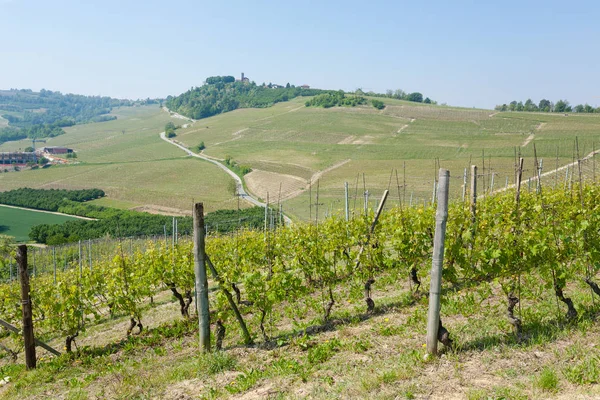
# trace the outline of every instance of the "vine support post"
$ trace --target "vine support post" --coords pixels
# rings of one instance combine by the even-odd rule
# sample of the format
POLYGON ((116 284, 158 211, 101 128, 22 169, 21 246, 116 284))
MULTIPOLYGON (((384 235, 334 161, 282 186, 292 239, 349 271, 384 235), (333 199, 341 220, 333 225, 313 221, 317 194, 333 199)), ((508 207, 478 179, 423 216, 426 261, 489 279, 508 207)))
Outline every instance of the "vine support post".
POLYGON ((436 225, 434 239, 434 243, 432 264, 427 329, 426 345, 428 354, 433 355, 437 355, 438 334, 440 326, 440 300, 441 284, 446 226, 448 214, 449 171, 440 168, 439 173, 439 178, 438 199, 436 215, 436 225))
POLYGON ((82 247, 81 240, 79 240, 78 247, 79 254, 78 258, 79 264, 79 271, 80 277, 81 279, 82 273, 82 247))
POLYGON ((462 200, 464 203, 465 199, 467 183, 467 168, 465 168, 463 174, 463 179, 462 196, 462 200))
POLYGON ((25 354, 26 368, 29 369, 36 369, 36 357, 35 344, 32 315, 32 307, 30 297, 30 289, 27 262, 27 245, 18 245, 16 258, 18 266, 18 272, 20 280, 22 313, 23 333, 25 354))
POLYGON ((473 227, 476 221, 476 214, 477 192, 477 165, 471 165, 471 172, 470 195, 470 207, 473 227))
POLYGON ((348 221, 349 219, 349 201, 348 182, 345 182, 344 186, 345 190, 345 220, 348 221))
POLYGON ((56 255, 56 247, 53 247, 53 276, 54 284, 58 283, 57 282, 57 274, 56 255))
POLYGON ((199 324, 200 347, 203 352, 210 352, 210 322, 207 275, 206 270, 205 240, 203 203, 197 203, 194 205, 193 216, 194 238, 194 259, 195 279, 196 303, 198 308, 199 324))

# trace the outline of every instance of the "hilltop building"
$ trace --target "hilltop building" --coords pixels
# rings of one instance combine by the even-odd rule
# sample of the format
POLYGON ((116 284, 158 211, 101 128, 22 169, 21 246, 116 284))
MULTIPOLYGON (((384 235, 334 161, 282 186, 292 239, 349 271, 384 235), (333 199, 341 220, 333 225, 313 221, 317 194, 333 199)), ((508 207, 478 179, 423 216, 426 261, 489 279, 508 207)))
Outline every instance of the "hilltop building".
POLYGON ((242 71, 241 75, 241 79, 237 79, 235 80, 241 82, 246 83, 250 83, 249 78, 245 77, 244 73, 242 71))
POLYGON ((305 89, 310 89, 310 86, 305 84, 301 86, 300 87, 300 88, 305 89))

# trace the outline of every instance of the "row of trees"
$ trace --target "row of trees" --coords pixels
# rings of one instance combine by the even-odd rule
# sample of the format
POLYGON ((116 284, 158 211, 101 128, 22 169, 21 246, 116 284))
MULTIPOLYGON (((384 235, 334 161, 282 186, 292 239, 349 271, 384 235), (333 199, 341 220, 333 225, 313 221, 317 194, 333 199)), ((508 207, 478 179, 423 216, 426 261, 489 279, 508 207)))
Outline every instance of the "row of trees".
POLYGON ((95 199, 100 198, 105 196, 105 192, 99 189, 68 190, 62 189, 43 189, 22 188, 4 192, 0 192, 0 204, 4 204, 41 210, 52 211, 58 211, 60 207, 64 204, 66 200, 77 202, 84 202, 95 199))
MULTIPOLYGON (((165 233, 165 226, 170 234, 172 217, 92 205, 85 202, 105 196, 104 190, 96 189, 74 190, 53 189, 47 190, 41 189, 22 188, 5 192, 0 192, 0 204, 4 204, 29 208, 63 213, 97 219, 98 220, 75 220, 60 224, 43 224, 32 227, 28 237, 34 241, 53 245, 87 239, 92 239, 110 235, 116 237, 157 235, 165 233)), ((205 220, 213 231, 228 232, 239 227, 258 228, 264 224, 264 208, 255 207, 238 211, 222 210, 207 214, 205 220)), ((192 226, 192 221, 190 217, 179 218, 178 229, 181 234, 191 234, 192 226)), ((230 163, 244 173, 244 166, 239 166, 230 159, 230 163)))
POLYGON ((501 111, 514 111, 537 112, 551 112, 564 113, 568 112, 585 113, 600 113, 600 107, 595 108, 587 103, 585 105, 581 104, 572 107, 567 100, 559 100, 555 103, 543 98, 537 105, 530 98, 523 103, 522 101, 517 102, 516 99, 508 104, 497 105, 494 110, 501 111))
POLYGON ((176 97, 171 96, 167 97, 165 104, 169 109, 191 118, 200 119, 241 108, 260 108, 269 107, 276 103, 290 100, 299 96, 313 96, 323 92, 317 89, 303 89, 299 87, 271 88, 264 86, 259 86, 254 82, 231 81, 231 77, 209 77, 204 86, 192 88, 188 91, 176 97))
MULTIPOLYGON (((98 220, 76 220, 68 221, 62 224, 44 224, 33 226, 29 233, 30 239, 40 243, 55 245, 83 240, 105 237, 133 237, 172 234, 172 217, 127 210, 122 210, 67 201, 58 210, 59 212, 96 218, 98 220)), ((264 208, 255 207, 248 209, 233 211, 226 210, 208 213, 205 218, 205 222, 211 230, 223 233, 229 232, 239 227, 258 228, 264 224, 264 208)), ((178 222, 178 233, 184 235, 191 235, 193 230, 191 217, 179 217, 178 222)))
POLYGON ((408 93, 401 89, 391 90, 387 90, 385 94, 380 93, 376 93, 371 91, 364 93, 361 89, 357 89, 357 93, 362 95, 363 94, 373 97, 383 97, 414 102, 429 104, 437 104, 437 102, 432 100, 428 97, 424 97, 422 93, 416 92, 408 93))
POLYGON ((367 103, 367 99, 365 97, 358 95, 350 96, 346 96, 342 90, 338 90, 320 94, 306 101, 305 104, 306 107, 311 107, 309 106, 328 108, 336 106, 349 106, 353 107, 358 105, 362 105, 367 103))

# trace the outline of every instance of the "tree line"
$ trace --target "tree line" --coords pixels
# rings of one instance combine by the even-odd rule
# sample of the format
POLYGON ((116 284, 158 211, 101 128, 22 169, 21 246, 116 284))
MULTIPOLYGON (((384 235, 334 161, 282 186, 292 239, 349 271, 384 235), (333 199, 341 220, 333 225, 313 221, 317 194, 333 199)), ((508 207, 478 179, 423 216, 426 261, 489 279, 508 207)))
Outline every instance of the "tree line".
MULTIPOLYGON (((115 238, 172 234, 172 217, 129 210, 124 210, 69 201, 65 201, 57 211, 74 215, 87 216, 98 220, 77 220, 67 221, 61 224, 44 224, 33 226, 29 233, 30 239, 40 243, 54 245, 109 236, 115 238)), ((221 210, 206 214, 205 222, 212 232, 227 233, 243 227, 251 229, 260 228, 264 222, 264 207, 254 207, 237 211, 221 210)), ((192 217, 178 217, 178 233, 184 235, 191 235, 193 231, 192 217)))
POLYGON ((534 103, 531 99, 527 99, 525 102, 513 100, 508 104, 497 105, 495 108, 496 111, 539 112, 548 112, 565 113, 569 112, 584 113, 600 113, 600 107, 595 108, 587 103, 585 105, 580 104, 573 107, 567 100, 559 100, 555 103, 547 99, 542 99, 538 104, 534 103))
POLYGON ((178 96, 168 96, 165 105, 171 110, 194 119, 200 119, 241 108, 262 108, 269 107, 279 102, 287 101, 300 96, 313 96, 324 92, 318 89, 305 89, 291 85, 284 87, 278 87, 263 85, 258 85, 254 82, 245 82, 237 81, 231 76, 217 76, 207 78, 204 86, 194 87, 178 96))
POLYGON ((55 212, 64 204, 65 200, 76 202, 84 202, 95 199, 100 198, 105 196, 105 192, 99 189, 68 190, 64 189, 42 189, 21 188, 4 192, 0 192, 0 204, 3 204, 22 207, 55 212))
POLYGON ((305 102, 305 107, 311 107, 309 106, 328 108, 336 106, 349 106, 353 107, 358 105, 362 105, 367 103, 367 99, 365 97, 358 95, 348 96, 341 90, 337 91, 331 91, 324 93, 318 95, 313 97, 305 102))
POLYGON ((373 97, 383 97, 414 102, 420 103, 431 104, 437 104, 437 101, 432 100, 428 97, 424 97, 422 93, 416 92, 408 93, 401 89, 392 90, 388 89, 385 94, 381 93, 377 93, 372 91, 364 92, 359 88, 356 93, 363 94, 373 97))
MULTIPOLYGON (((105 192, 100 189, 91 189, 77 190, 21 188, 0 193, 0 203, 10 205, 92 218, 97 220, 78 220, 68 221, 62 224, 44 224, 33 226, 29 234, 30 239, 40 243, 54 245, 82 240, 93 239, 106 236, 121 237, 159 235, 172 233, 172 217, 129 210, 124 210, 90 204, 85 202, 105 196, 105 192)), ((264 208, 255 207, 238 211, 226 210, 221 210, 206 214, 205 220, 211 230, 226 233, 242 227, 251 228, 260 228, 264 222, 264 208)), ((178 221, 178 231, 182 234, 192 234, 192 217, 180 217, 178 221)))

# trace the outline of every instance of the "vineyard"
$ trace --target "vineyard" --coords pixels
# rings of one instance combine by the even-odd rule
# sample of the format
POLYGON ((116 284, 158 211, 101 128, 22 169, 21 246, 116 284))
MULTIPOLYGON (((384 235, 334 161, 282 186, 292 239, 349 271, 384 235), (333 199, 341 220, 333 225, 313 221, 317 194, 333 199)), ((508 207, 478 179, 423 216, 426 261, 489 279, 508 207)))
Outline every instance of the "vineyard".
MULTIPOLYGON (((214 346, 218 349, 252 345, 267 348, 284 346, 301 338, 319 334, 348 323, 358 323, 389 309, 389 304, 378 304, 378 291, 396 285, 409 288, 396 301, 395 307, 406 307, 424 302, 433 247, 435 220, 435 208, 400 204, 385 210, 376 221, 373 210, 348 217, 338 216, 271 230, 240 230, 231 234, 206 236, 206 253, 209 266, 214 267, 213 279, 209 281, 211 322, 215 331, 214 346)), ((473 346, 461 339, 461 332, 472 329, 477 333, 474 341, 484 346, 490 329, 500 329, 514 343, 525 344, 534 340, 540 326, 548 323, 568 325, 593 320, 598 308, 600 289, 594 281, 600 265, 600 190, 598 186, 574 183, 569 190, 541 187, 528 193, 509 190, 482 198, 478 202, 458 201, 449 205, 444 257, 441 317, 445 352, 459 352, 473 346), (484 327, 477 314, 485 308, 501 317, 497 327, 484 327), (536 306, 539 299, 553 297, 555 306, 540 313, 536 306), (463 315, 467 329, 446 321, 446 315, 463 315)), ((158 240, 135 245, 125 241, 91 267, 74 253, 62 269, 42 268, 30 279, 35 335, 44 339, 61 338, 67 351, 75 358, 93 353, 90 347, 76 348, 77 338, 91 328, 117 317, 127 318, 129 322, 121 337, 143 336, 150 327, 143 322, 154 298, 167 289, 178 303, 173 319, 189 320, 194 314, 194 257, 192 241, 182 237, 176 242, 158 240)), ((20 297, 18 281, 0 284, 0 318, 18 326, 21 319, 20 297)), ((19 336, 4 334, 2 348, 16 360, 22 348, 19 336)), ((424 328, 426 312, 418 307, 406 323, 424 328)), ((600 383, 600 377, 589 377, 584 370, 582 374, 592 383, 600 383)), ((194 332, 194 326, 186 323, 187 332, 194 332)))

